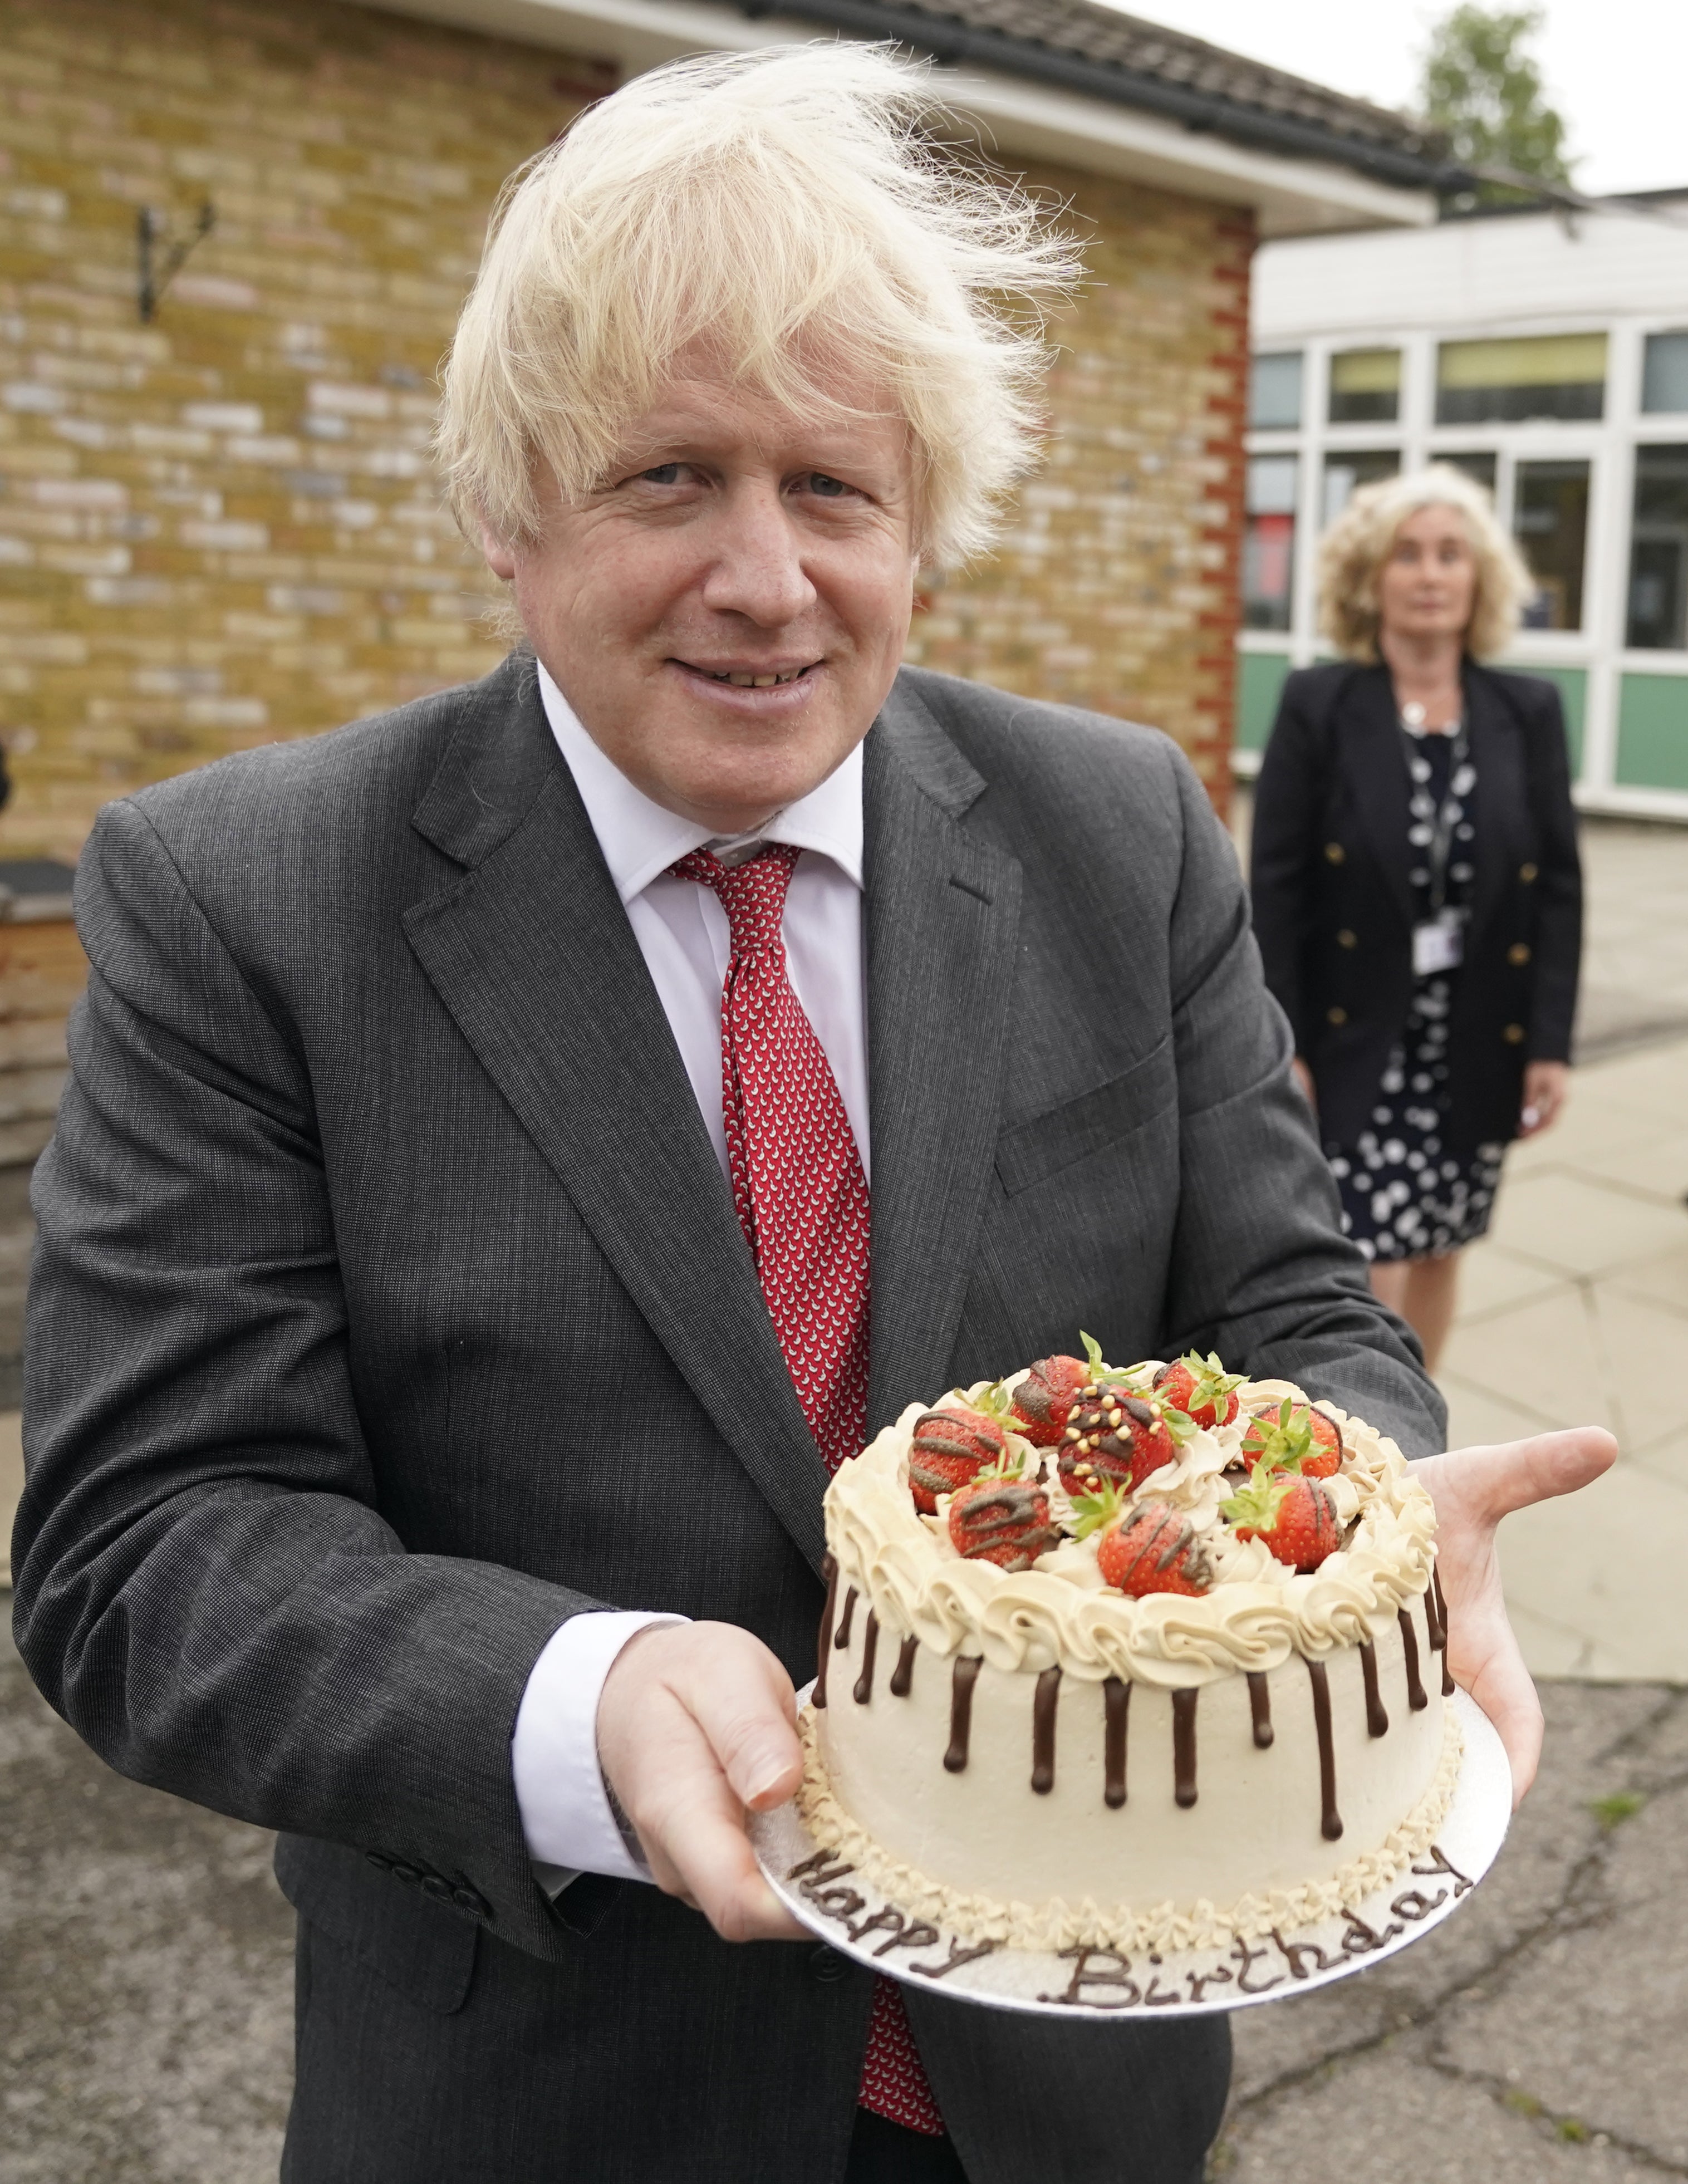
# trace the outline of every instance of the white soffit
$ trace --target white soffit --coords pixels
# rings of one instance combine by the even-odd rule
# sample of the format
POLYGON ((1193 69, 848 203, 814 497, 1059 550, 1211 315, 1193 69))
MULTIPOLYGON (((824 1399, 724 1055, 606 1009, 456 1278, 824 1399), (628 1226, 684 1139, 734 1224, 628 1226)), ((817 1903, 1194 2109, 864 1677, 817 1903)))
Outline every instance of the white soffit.
MULTIPOLYGON (((979 122, 984 147, 996 157, 1046 161, 1255 209, 1261 234, 1269 237, 1376 228, 1428 226, 1436 216, 1433 197, 1378 182, 1338 163, 1285 158, 1251 149, 1211 132, 1190 131, 1147 112, 993 72, 944 67, 935 72, 948 103, 979 122)), ((615 63, 629 75, 683 54, 814 42, 829 35, 823 26, 783 15, 750 20, 736 9, 696 0, 364 0, 380 10, 615 63)))

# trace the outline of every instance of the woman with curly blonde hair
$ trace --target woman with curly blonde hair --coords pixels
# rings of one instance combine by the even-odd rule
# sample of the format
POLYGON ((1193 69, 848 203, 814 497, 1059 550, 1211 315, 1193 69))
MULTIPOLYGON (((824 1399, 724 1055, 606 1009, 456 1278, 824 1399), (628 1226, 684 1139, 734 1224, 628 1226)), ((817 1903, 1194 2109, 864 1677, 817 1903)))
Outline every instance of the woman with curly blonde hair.
POLYGON ((1295 1072, 1312 1106, 1341 1201, 1343 1224, 1370 1264, 1374 1291, 1414 1326, 1433 1369, 1454 1314, 1458 1251, 1487 1228, 1507 1142, 1548 1127, 1564 1100, 1580 949, 1580 878, 1564 727, 1556 686, 1481 664, 1511 641, 1532 580, 1485 492, 1459 470, 1440 465, 1362 489, 1324 538, 1320 560, 1323 632, 1345 657, 1289 677, 1257 783, 1251 873, 1255 924, 1269 985, 1289 1017, 1296 1039, 1295 1072))

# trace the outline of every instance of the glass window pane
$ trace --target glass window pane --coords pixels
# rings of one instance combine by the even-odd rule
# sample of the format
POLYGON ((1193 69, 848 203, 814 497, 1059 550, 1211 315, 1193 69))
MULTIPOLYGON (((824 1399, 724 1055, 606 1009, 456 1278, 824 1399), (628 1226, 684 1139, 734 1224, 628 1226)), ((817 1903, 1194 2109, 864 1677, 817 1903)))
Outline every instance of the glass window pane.
POLYGON ((1439 424, 1466 424, 1544 419, 1598 419, 1602 415, 1607 337, 1601 333, 1448 343, 1439 349, 1436 420, 1439 424))
POLYGON ((1394 421, 1398 418, 1401 369, 1400 351, 1383 348, 1348 351, 1331 357, 1328 417, 1331 423, 1394 421))
POLYGON ((1519 462, 1516 471, 1514 531, 1539 588, 1524 611, 1524 626, 1531 629, 1574 630, 1581 627, 1584 566, 1590 488, 1590 464, 1585 460, 1519 462))
POLYGON ((1462 472, 1485 488, 1492 497, 1496 488, 1497 459, 1494 451, 1435 451, 1431 457, 1434 462, 1448 465, 1462 472))
POLYGON ((1298 459, 1293 456, 1256 456, 1248 464, 1243 562, 1244 624, 1249 629, 1287 630, 1290 625, 1298 468, 1298 459))
POLYGON ((1251 362, 1249 425, 1260 429, 1293 429, 1301 426, 1302 358, 1301 352, 1256 355, 1251 362))
POLYGON ((1648 336, 1646 343, 1641 409, 1646 412, 1688 412, 1688 332, 1677 332, 1648 336))
POLYGON ((1688 647, 1688 446, 1656 446, 1637 448, 1626 639, 1630 648, 1680 649, 1688 647))
POLYGON ((1356 488, 1397 474, 1400 468, 1399 450, 1346 451, 1329 455, 1324 465, 1322 502, 1322 523, 1327 528, 1344 510, 1356 488))

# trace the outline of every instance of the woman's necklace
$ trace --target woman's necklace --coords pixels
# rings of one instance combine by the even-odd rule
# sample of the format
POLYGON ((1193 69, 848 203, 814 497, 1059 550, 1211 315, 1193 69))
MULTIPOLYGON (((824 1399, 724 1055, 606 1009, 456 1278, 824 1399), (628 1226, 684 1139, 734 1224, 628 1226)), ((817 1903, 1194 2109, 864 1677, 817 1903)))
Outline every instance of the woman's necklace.
POLYGON ((1413 700, 1404 705, 1401 710, 1401 719, 1409 728, 1418 732, 1446 733, 1458 723, 1459 710, 1457 706, 1453 709, 1446 721, 1435 729, 1427 728, 1429 709, 1423 702, 1413 700))

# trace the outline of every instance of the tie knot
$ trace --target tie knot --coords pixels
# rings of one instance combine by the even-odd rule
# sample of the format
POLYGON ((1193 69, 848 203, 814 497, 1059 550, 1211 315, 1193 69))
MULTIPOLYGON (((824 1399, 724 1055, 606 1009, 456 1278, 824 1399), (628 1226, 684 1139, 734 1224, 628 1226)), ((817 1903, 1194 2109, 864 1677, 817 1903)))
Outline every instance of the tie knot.
POLYGON ((710 887, 717 894, 727 917, 733 956, 743 960, 778 944, 785 900, 799 850, 789 844, 766 844, 756 855, 737 866, 727 866, 706 850, 695 850, 679 859, 669 869, 673 875, 710 887))

